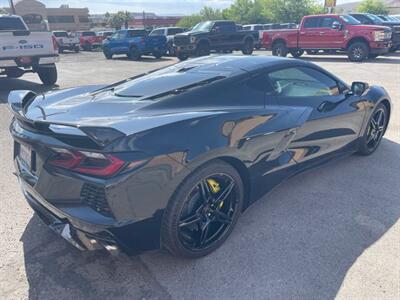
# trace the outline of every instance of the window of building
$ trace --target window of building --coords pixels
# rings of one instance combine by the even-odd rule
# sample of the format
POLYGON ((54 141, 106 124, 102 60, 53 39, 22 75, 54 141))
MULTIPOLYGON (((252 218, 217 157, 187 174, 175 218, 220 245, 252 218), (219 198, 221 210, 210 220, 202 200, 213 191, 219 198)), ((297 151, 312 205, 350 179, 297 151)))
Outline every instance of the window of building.
POLYGON ((89 23, 89 17, 87 16, 79 16, 79 22, 84 23, 89 23))
POLYGON ((75 22, 74 17, 75 16, 48 16, 48 22, 51 23, 73 23, 75 22))

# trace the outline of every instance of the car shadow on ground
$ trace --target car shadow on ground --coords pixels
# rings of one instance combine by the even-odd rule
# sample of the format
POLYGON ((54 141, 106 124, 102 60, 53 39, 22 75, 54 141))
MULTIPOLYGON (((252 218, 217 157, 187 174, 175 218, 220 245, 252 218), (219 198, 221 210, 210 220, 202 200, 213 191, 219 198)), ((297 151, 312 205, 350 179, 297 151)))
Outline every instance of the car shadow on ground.
POLYGON ((52 298, 63 299, 121 298, 128 299, 190 299, 334 299, 338 293, 346 275, 355 262, 365 250, 376 243, 400 218, 400 207, 398 202, 400 175, 400 145, 385 139, 376 153, 370 157, 350 156, 291 178, 247 210, 241 217, 230 239, 213 254, 199 260, 185 260, 174 258, 163 252, 148 253, 137 257, 128 257, 124 255, 113 257, 104 252, 79 252, 53 233, 35 215, 29 222, 21 238, 24 250, 26 274, 29 282, 30 299, 52 298))
POLYGON ((24 80, 18 79, 0 78, 0 104, 2 103, 6 103, 10 91, 17 90, 31 90, 37 93, 41 93, 49 91, 53 89, 57 89, 58 87, 57 85, 49 86, 44 85, 24 80))
MULTIPOLYGON (((162 57, 158 59, 154 57, 150 56, 143 56, 138 60, 141 62, 156 63, 170 61, 174 58, 173 57, 165 56, 162 57)), ((135 60, 130 60, 127 56, 123 55, 121 56, 113 56, 112 60, 127 61, 135 62, 135 60)))
MULTIPOLYGON (((345 54, 337 53, 339 54, 331 54, 323 55, 325 54, 311 55, 305 55, 300 57, 300 60, 301 59, 314 62, 350 62, 345 54)), ((359 63, 362 64, 362 63, 385 64, 400 64, 400 53, 391 53, 384 55, 376 57, 378 58, 373 59, 369 59, 364 62, 359 63)))

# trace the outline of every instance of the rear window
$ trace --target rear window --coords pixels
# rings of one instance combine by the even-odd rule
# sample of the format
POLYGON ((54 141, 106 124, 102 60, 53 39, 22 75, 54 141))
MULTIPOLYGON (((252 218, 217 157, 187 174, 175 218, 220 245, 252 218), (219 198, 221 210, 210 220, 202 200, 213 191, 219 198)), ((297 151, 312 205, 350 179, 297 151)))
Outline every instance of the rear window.
POLYGON ((318 18, 307 18, 304 23, 304 28, 318 28, 319 26, 319 24, 320 18, 316 17, 318 18))
POLYGON ((53 32, 53 35, 56 37, 68 37, 68 33, 66 32, 53 32))
POLYGON ((254 26, 254 30, 263 30, 264 28, 264 26, 262 25, 256 25, 258 26, 254 26))
POLYGON ((95 32, 91 32, 87 31, 89 32, 82 32, 82 36, 88 37, 89 36, 96 36, 95 32))
POLYGON ((11 17, 1 17, 0 20, 0 31, 22 30, 26 30, 26 29, 23 23, 19 18, 11 17))

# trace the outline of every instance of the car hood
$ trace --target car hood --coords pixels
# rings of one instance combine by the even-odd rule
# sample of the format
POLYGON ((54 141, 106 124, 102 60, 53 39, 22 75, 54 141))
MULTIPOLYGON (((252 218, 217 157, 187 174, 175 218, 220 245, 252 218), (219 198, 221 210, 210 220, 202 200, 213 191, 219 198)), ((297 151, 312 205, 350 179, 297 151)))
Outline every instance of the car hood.
POLYGON ((367 25, 361 24, 359 25, 352 25, 348 27, 356 29, 372 30, 374 31, 377 30, 391 30, 390 27, 386 26, 376 25, 367 25))

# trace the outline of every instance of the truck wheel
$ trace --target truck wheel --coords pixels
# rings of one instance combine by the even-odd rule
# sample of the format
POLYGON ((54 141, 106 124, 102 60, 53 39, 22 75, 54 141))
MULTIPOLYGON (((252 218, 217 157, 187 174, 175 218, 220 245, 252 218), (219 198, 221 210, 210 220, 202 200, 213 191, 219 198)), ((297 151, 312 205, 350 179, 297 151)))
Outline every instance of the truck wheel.
POLYGON ((57 79, 57 72, 56 65, 54 64, 50 64, 46 65, 43 65, 38 67, 37 72, 39 77, 43 83, 43 84, 48 85, 53 85, 56 83, 57 79))
POLYGON ((206 56, 210 55, 210 47, 208 43, 206 42, 202 42, 198 44, 196 52, 196 56, 206 56))
POLYGON ((64 50, 63 48, 59 46, 59 52, 58 50, 59 54, 61 54, 65 51, 64 50))
POLYGON ((315 55, 319 53, 319 51, 317 50, 308 50, 305 52, 309 55, 315 55))
POLYGON ((291 49, 290 54, 295 58, 301 57, 304 53, 304 50, 298 49, 294 50, 292 50, 291 49))
POLYGON ((159 51, 155 51, 154 53, 153 51, 153 55, 156 59, 160 59, 163 55, 163 53, 159 51))
POLYGON ((250 55, 252 54, 254 49, 254 45, 253 40, 249 39, 246 39, 243 47, 242 52, 245 55, 250 55))
POLYGON ((175 54, 175 49, 172 42, 169 42, 167 46, 168 51, 168 55, 171 56, 175 56, 176 52, 175 54))
POLYGON ((369 49, 368 45, 363 42, 356 42, 352 44, 351 44, 348 49, 347 52, 349 60, 355 62, 361 62, 368 58, 369 54, 369 49))
POLYGON ((112 59, 112 55, 113 56, 110 50, 106 47, 103 49, 103 53, 106 59, 112 59))
POLYGON ((75 46, 74 49, 75 53, 79 53, 80 51, 80 47, 79 46, 75 46))
POLYGON ((135 47, 131 47, 131 48, 128 54, 127 55, 130 60, 139 60, 141 56, 140 51, 135 47))
POLYGON ((185 53, 181 53, 179 52, 177 53, 177 57, 180 61, 184 61, 188 59, 189 57, 189 55, 185 53))
POLYGON ((272 54, 275 56, 286 57, 288 53, 288 50, 284 42, 278 42, 274 44, 272 48, 272 54))

